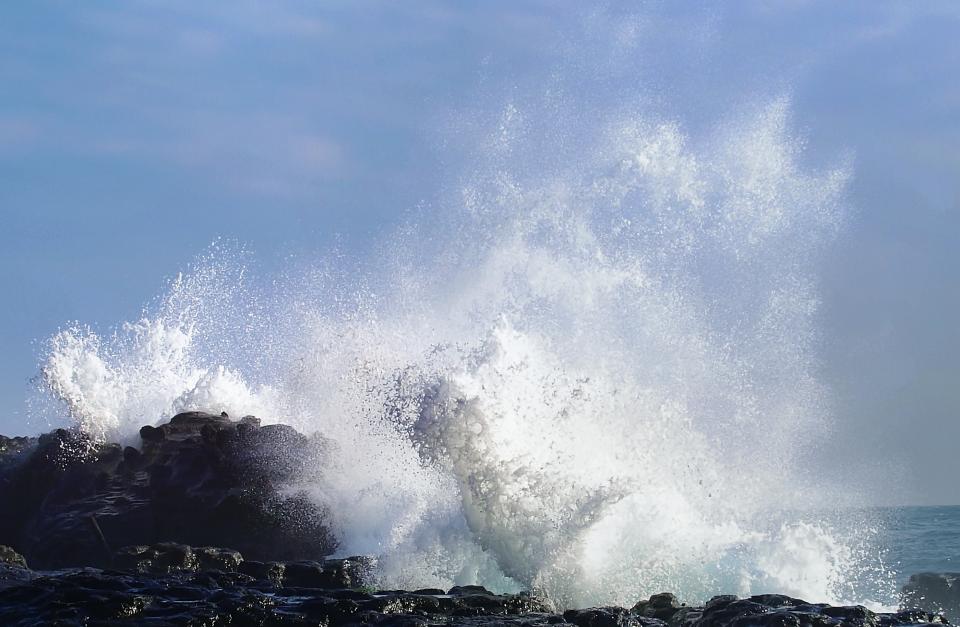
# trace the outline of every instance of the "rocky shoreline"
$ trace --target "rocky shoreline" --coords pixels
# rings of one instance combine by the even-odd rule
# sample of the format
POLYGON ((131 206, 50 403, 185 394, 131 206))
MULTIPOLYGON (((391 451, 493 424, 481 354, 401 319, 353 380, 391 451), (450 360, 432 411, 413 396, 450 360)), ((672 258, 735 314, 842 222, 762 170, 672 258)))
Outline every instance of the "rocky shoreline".
MULTIPOLYGON (((363 556, 329 560, 337 545, 326 524, 330 513, 289 486, 319 467, 328 443, 281 425, 261 426, 253 416, 234 421, 227 416, 191 412, 177 415, 163 425, 141 429, 141 447, 95 443, 81 433, 61 429, 36 438, 0 438, 0 625, 395 625, 467 625, 471 624, 681 627, 884 627, 948 622, 943 616, 918 609, 878 614, 860 606, 832 607, 772 593, 743 599, 719 595, 700 607, 683 606, 671 593, 657 594, 628 608, 606 607, 558 611, 546 600, 530 594, 498 595, 476 586, 404 591, 369 588, 372 559, 363 556)), ((909 607, 930 600, 919 592, 906 598, 909 607)))
POLYGON ((656 594, 630 608, 600 607, 555 612, 549 603, 530 594, 496 595, 479 586, 461 586, 446 590, 373 590, 363 586, 363 571, 370 565, 363 557, 318 561, 272 562, 247 561, 236 551, 209 548, 193 549, 184 545, 168 543, 149 547, 133 547, 118 554, 118 569, 81 568, 42 572, 28 570, 20 557, 7 552, 0 567, 0 624, 12 626, 55 625, 105 625, 277 626, 370 625, 575 625, 579 627, 747 627, 888 627, 948 622, 942 616, 919 610, 877 614, 861 606, 834 607, 773 594, 740 599, 719 595, 700 607, 682 606, 672 594, 656 594))

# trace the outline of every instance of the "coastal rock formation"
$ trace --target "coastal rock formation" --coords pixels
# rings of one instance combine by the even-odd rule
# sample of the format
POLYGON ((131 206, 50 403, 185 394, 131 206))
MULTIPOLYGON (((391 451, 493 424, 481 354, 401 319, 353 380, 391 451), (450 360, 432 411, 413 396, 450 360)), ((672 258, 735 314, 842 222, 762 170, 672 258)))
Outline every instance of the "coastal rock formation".
POLYGON ((657 594, 627 609, 622 607, 596 607, 556 613, 548 602, 526 593, 497 595, 479 586, 458 586, 447 591, 430 589, 412 591, 374 590, 361 585, 371 564, 368 559, 359 557, 334 560, 263 563, 245 561, 238 552, 164 544, 123 550, 124 570, 72 569, 38 574, 16 567, 25 574, 8 586, 0 572, 0 624, 16 627, 53 624, 68 625, 238 625, 261 626, 378 625, 499 625, 508 626, 573 625, 580 627, 896 627, 903 625, 948 624, 943 617, 924 612, 875 613, 861 606, 833 607, 779 595, 763 595, 742 599, 731 596, 716 597, 701 607, 685 607, 671 594, 657 594))
POLYGON ((168 423, 141 429, 141 448, 95 443, 82 433, 60 429, 36 438, 3 438, 0 442, 0 500, 4 505, 4 515, 0 519, 0 543, 16 548, 35 568, 58 568, 70 566, 111 566, 114 548, 169 542, 228 547, 262 559, 319 559, 331 553, 336 545, 326 525, 327 512, 294 486, 308 473, 323 466, 317 458, 324 456, 324 440, 309 438, 284 425, 260 426, 258 419, 249 416, 239 421, 200 412, 175 415, 168 423))
MULTIPOLYGON (((596 607, 558 612, 551 602, 529 593, 499 595, 478 586, 408 591, 372 589, 376 561, 368 556, 328 559, 337 546, 327 524, 331 514, 296 487, 305 477, 317 482, 329 444, 318 436, 307 437, 284 425, 261 426, 253 416, 235 421, 224 415, 191 412, 175 415, 168 423, 142 428, 140 448, 95 442, 80 432, 60 429, 36 438, 0 438, 0 625, 294 625, 575 625, 579 627, 893 627, 948 622, 943 616, 916 609, 877 614, 861 606, 836 607, 771 593, 742 599, 729 595, 717 596, 701 606, 687 606, 670 593, 656 594, 629 607, 596 607)), ((958 605, 953 590, 957 575, 927 573, 915 576, 904 590, 904 608, 944 609, 958 605)))

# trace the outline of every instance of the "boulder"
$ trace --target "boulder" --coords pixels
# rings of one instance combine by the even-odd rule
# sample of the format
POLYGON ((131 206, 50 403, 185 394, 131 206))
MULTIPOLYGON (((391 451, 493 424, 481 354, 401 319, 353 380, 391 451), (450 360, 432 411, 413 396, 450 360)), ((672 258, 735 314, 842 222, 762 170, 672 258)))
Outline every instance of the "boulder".
POLYGON ((34 439, 0 441, 0 502, 9 504, 0 520, 0 543, 16 546, 36 568, 111 565, 115 548, 131 546, 149 546, 168 541, 193 546, 225 546, 257 560, 319 559, 331 554, 337 545, 327 526, 329 514, 323 506, 291 487, 306 478, 316 478, 328 443, 319 437, 307 437, 284 425, 261 426, 252 416, 235 422, 225 415, 189 412, 176 415, 167 423, 142 428, 140 449, 92 441, 87 435, 62 428, 34 439))

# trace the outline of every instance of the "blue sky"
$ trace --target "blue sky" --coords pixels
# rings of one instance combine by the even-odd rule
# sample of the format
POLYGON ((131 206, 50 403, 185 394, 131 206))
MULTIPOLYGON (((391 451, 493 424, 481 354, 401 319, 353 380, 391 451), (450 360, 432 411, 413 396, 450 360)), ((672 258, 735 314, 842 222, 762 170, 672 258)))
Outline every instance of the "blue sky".
POLYGON ((0 8, 0 235, 0 432, 24 430, 26 393, 37 370, 38 342, 73 319, 102 328, 136 317, 142 306, 217 236, 237 241, 253 252, 268 270, 295 254, 318 254, 333 244, 360 258, 404 213, 436 195, 460 157, 456 139, 444 130, 509 94, 533 88, 557 67, 596 62, 602 49, 580 50, 581 35, 595 23, 635 25, 643 63, 626 61, 593 85, 600 99, 627 89, 647 95, 695 129, 751 94, 790 95, 796 127, 808 138, 806 158, 816 166, 853 154, 852 214, 842 238, 831 250, 823 268, 823 377, 833 389, 841 425, 838 453, 864 464, 888 454, 912 469, 908 501, 960 503, 956 449, 960 438, 960 334, 957 330, 960 202, 960 11, 954 3, 835 2, 644 3, 612 9, 576 2, 242 2, 225 4, 144 1, 91 3, 49 2, 7 3, 0 8))

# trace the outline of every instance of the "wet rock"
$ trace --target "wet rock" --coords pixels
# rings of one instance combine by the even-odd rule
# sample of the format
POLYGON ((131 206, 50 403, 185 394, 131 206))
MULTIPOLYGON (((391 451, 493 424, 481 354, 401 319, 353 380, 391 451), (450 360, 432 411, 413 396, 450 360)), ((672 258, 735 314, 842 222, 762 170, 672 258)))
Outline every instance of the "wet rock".
POLYGON ((11 457, 31 448, 36 445, 36 438, 24 437, 8 437, 0 435, 0 462, 7 457, 11 457))
POLYGON ((0 545, 0 564, 27 569, 27 563, 24 557, 9 546, 0 545))
POLYGON ((281 424, 261 427, 255 417, 233 422, 228 416, 191 412, 175 415, 168 423, 141 428, 141 449, 92 442, 87 435, 62 428, 34 439, 0 439, 0 502, 11 504, 0 518, 0 543, 16 546, 36 567, 109 566, 114 548, 172 542, 196 546, 226 546, 252 558, 264 560, 319 559, 331 554, 336 544, 327 527, 328 511, 301 492, 291 491, 289 486, 301 480, 314 478, 327 445, 320 437, 309 438, 281 424))
POLYGON ((25 559, 18 553, 9 547, 0 545, 0 590, 27 582, 35 578, 34 574, 27 566, 25 559))
POLYGON ((140 573, 165 574, 179 572, 219 571, 237 571, 243 560, 242 555, 236 551, 211 547, 194 548, 176 543, 160 543, 152 546, 137 546, 125 547, 117 551, 113 563, 114 567, 140 573))
POLYGON ((838 619, 844 625, 848 625, 856 627, 862 627, 866 626, 873 627, 876 623, 876 616, 873 612, 862 606, 839 607, 826 607, 821 610, 821 614, 829 617, 838 619))
POLYGON ((267 582, 274 586, 279 586, 283 583, 285 571, 285 564, 276 562, 263 562, 257 561, 245 560, 238 566, 238 571, 262 582, 267 582))
POLYGON ((668 622, 670 627, 693 627, 702 617, 703 612, 702 608, 685 607, 681 607, 671 616, 668 622))
POLYGON ((755 622, 763 615, 772 611, 772 609, 762 604, 747 600, 737 600, 727 603, 717 604, 709 608, 705 608, 701 617, 697 623, 697 627, 724 627, 735 624, 755 622))
POLYGON ((715 597, 701 606, 686 606, 670 592, 656 594, 627 609, 613 606, 573 609, 557 615, 549 602, 528 593, 499 595, 481 586, 384 591, 369 589, 375 562, 368 557, 327 558, 335 546, 325 524, 327 511, 290 487, 323 466, 326 443, 282 425, 262 426, 256 418, 188 412, 173 417, 168 423, 141 429, 141 448, 94 442, 84 435, 64 428, 36 438, 0 438, 0 603, 0 625, 327 625, 497 625, 534 627, 544 625, 671 627, 894 627, 947 622, 938 612, 951 602, 956 574, 918 574, 904 590, 903 612, 877 614, 861 606, 833 607, 778 594, 764 594, 742 599, 729 595, 715 597))
POLYGON ((659 619, 641 616, 620 607, 597 607, 579 610, 569 610, 563 613, 563 619, 580 627, 666 627, 665 623, 659 619))
POLYGON ((114 565, 119 568, 140 573, 149 573, 196 572, 198 563, 196 557, 190 547, 174 543, 162 543, 152 546, 136 546, 124 547, 117 552, 114 565))
POLYGON ((703 610, 718 609, 730 603, 738 600, 738 597, 734 595, 718 595, 709 599, 704 606, 703 610))
MULTIPOLYGON (((665 621, 620 607, 597 607, 553 613, 545 601, 529 594, 499 595, 479 586, 458 586, 445 594, 440 589, 423 589, 415 592, 357 589, 357 571, 369 567, 371 561, 359 558, 295 562, 286 564, 244 561, 233 551, 167 544, 130 547, 118 552, 118 563, 130 561, 116 570, 81 569, 47 572, 4 586, 0 579, 0 625, 260 625, 316 626, 321 625, 489 625, 537 627, 548 625, 576 625, 580 627, 668 627, 665 621), (220 568, 238 561, 236 573, 220 568), (275 585, 280 579, 297 585, 275 585)), ((833 607, 823 604, 814 605, 780 595, 763 595, 742 600, 727 596, 715 598, 701 607, 682 606, 672 595, 660 594, 633 607, 650 612, 673 610, 673 619, 695 627, 852 627, 874 623, 881 627, 902 627, 939 621, 941 617, 917 610, 878 615, 861 607, 833 607)))
POLYGON ((807 605, 806 601, 784 595, 776 594, 764 594, 749 597, 748 601, 754 602, 771 608, 794 607, 807 605))
POLYGON ((632 611, 636 615, 648 618, 655 618, 665 622, 670 622, 672 617, 676 614, 681 607, 681 605, 673 593, 660 593, 651 596, 648 600, 639 602, 633 606, 632 611))
POLYGON ((230 572, 238 571, 240 565, 243 561, 242 555, 237 551, 212 547, 203 547, 193 550, 198 562, 198 568, 205 570, 216 570, 230 572))

